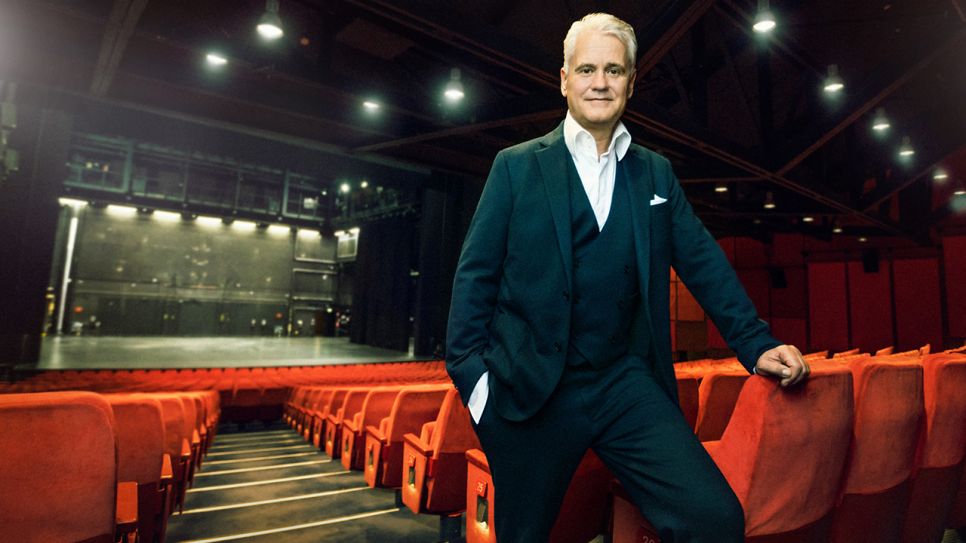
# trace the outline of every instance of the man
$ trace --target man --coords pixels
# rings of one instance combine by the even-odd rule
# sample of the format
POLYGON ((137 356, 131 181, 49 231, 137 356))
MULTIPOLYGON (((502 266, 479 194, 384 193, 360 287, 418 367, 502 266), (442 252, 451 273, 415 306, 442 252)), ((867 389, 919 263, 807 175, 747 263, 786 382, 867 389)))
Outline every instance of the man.
POLYGON ((665 542, 743 541, 743 511, 732 491, 685 421, 679 408, 670 350, 669 269, 672 265, 711 317, 748 371, 778 377, 786 387, 805 379, 809 370, 797 349, 777 342, 760 319, 719 247, 693 213, 666 159, 633 143, 620 118, 633 91, 636 42, 631 26, 608 14, 592 14, 573 24, 565 40, 560 90, 569 104, 566 120, 552 133, 498 153, 466 237, 454 283, 447 342, 447 369, 469 410, 492 471, 495 491, 495 527, 499 543, 546 541, 573 472, 588 448, 592 448, 614 473, 665 542))

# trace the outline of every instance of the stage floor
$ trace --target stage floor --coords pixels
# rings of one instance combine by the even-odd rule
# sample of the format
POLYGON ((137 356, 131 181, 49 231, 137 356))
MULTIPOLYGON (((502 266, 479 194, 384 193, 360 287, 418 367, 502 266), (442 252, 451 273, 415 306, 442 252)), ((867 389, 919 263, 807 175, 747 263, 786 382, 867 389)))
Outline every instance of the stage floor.
POLYGON ((80 337, 66 336, 46 338, 42 345, 40 360, 37 366, 23 369, 121 369, 277 366, 322 365, 419 360, 410 352, 403 352, 350 343, 348 338, 316 337, 312 338, 238 337, 80 337))

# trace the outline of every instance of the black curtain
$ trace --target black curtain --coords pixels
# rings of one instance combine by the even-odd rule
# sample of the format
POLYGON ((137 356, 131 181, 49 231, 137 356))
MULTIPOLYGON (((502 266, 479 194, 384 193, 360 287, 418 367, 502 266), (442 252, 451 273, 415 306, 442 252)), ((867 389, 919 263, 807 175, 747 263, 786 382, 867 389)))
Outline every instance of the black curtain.
POLYGON ((412 217, 395 217, 363 225, 360 231, 354 277, 350 334, 350 342, 401 351, 409 351, 411 275, 415 225, 412 217))

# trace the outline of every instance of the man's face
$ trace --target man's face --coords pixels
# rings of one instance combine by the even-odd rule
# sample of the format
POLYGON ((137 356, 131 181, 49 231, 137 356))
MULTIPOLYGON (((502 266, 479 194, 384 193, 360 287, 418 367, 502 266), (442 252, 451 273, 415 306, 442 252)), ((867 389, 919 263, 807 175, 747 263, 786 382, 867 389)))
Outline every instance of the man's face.
POLYGON ((618 38, 604 33, 587 30, 578 35, 573 54, 568 63, 570 71, 561 70, 561 92, 567 99, 569 112, 581 126, 589 131, 610 131, 620 118, 633 91, 633 68, 626 65, 625 47, 618 38))

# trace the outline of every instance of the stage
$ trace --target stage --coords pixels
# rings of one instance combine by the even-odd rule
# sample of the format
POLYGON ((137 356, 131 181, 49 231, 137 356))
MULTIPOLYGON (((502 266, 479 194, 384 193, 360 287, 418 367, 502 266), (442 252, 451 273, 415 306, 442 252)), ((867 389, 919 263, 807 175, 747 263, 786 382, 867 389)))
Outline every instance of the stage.
POLYGON ((118 337, 62 336, 43 339, 39 365, 17 367, 24 370, 95 369, 162 369, 166 368, 259 367, 345 364, 423 360, 412 355, 412 351, 403 352, 350 343, 348 338, 313 337, 309 338, 268 337, 118 337))

